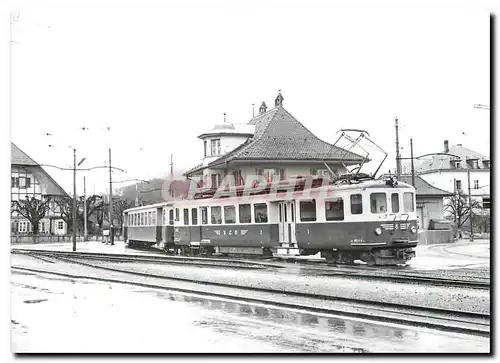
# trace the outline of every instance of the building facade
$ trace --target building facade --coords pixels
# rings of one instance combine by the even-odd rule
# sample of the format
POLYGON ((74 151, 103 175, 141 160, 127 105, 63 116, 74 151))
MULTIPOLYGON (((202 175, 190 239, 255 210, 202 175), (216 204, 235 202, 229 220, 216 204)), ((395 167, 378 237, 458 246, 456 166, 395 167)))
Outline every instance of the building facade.
MULTIPOLYGON (((11 143, 11 201, 23 200, 27 197, 31 198, 42 199, 50 197, 67 196, 67 194, 47 172, 37 163, 13 143, 11 143)), ((67 226, 65 221, 61 218, 56 203, 51 202, 49 210, 46 216, 39 222, 39 233, 43 235, 65 235, 67 231, 67 226)), ((33 227, 28 220, 16 212, 11 212, 11 232, 14 234, 28 234, 33 231, 33 227)))
POLYGON ((210 130, 198 136, 202 143, 203 157, 200 164, 189 170, 183 175, 194 180, 201 186, 216 188, 228 177, 236 185, 244 185, 248 178, 258 175, 263 177, 268 181, 284 180, 301 176, 318 175, 326 176, 330 174, 330 169, 337 175, 347 172, 344 166, 358 165, 364 160, 361 156, 330 144, 320 139, 313 134, 301 123, 292 116, 283 106, 283 97, 280 92, 275 101, 275 107, 269 111, 264 101, 260 107, 259 113, 247 123, 226 123, 216 126, 210 130))
POLYGON ((481 210, 475 210, 474 213, 482 213, 489 214, 491 202, 490 191, 490 161, 489 157, 482 155, 459 144, 449 147, 447 139, 444 143, 443 155, 435 155, 430 158, 415 165, 415 169, 419 176, 433 186, 451 193, 462 193, 468 196, 469 192, 469 178, 470 180, 470 192, 472 200, 478 202, 481 210))

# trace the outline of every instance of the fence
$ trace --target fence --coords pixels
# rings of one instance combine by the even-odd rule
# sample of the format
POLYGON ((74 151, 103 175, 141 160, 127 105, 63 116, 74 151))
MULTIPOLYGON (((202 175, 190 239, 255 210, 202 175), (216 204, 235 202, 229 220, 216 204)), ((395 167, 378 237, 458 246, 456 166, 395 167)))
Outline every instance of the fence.
MULTIPOLYGON (((39 236, 17 235, 11 235, 11 244, 27 244, 50 243, 71 242, 73 241, 72 236, 45 236, 41 235, 39 236)), ((88 236, 86 241, 102 241, 103 237, 101 236, 88 236)), ((84 242, 84 236, 77 236, 76 239, 77 242, 84 242)), ((118 236, 115 236, 115 241, 120 241, 122 237, 118 236)))

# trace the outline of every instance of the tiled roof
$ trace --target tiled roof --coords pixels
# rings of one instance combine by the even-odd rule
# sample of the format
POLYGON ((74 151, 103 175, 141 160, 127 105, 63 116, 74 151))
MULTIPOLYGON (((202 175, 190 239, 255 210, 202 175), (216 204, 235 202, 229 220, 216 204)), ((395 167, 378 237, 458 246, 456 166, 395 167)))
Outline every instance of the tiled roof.
POLYGON ((343 159, 358 162, 362 161, 363 157, 330 144, 318 138, 310 131, 298 121, 287 111, 283 107, 279 106, 267 112, 252 119, 249 123, 256 126, 254 137, 250 139, 245 143, 231 152, 212 162, 207 166, 214 166, 226 162, 237 160, 253 160, 257 159, 264 160, 337 160, 343 159))
POLYGON ((11 141, 11 164, 37 166, 38 164, 36 162, 20 149, 13 143, 11 141))
MULTIPOLYGON (((450 196, 453 194, 446 191, 435 187, 430 184, 418 175, 415 175, 415 187, 417 196, 430 196, 443 197, 450 196)), ((407 184, 412 184, 412 175, 401 175, 398 179, 400 181, 407 184)), ((382 175, 380 179, 387 177, 387 175, 382 175)))
POLYGON ((182 174, 185 176, 197 171, 205 169, 203 167, 203 163, 201 163, 199 164, 194 167, 190 169, 184 173, 182 174))
POLYGON ((476 159, 480 161, 479 165, 480 169, 485 167, 481 165, 481 161, 486 161, 490 158, 464 147, 460 144, 449 147, 448 155, 444 155, 442 154, 430 156, 424 159, 415 161, 415 170, 422 172, 428 172, 433 170, 456 169, 451 161, 460 161, 460 168, 467 168, 467 160, 476 159))

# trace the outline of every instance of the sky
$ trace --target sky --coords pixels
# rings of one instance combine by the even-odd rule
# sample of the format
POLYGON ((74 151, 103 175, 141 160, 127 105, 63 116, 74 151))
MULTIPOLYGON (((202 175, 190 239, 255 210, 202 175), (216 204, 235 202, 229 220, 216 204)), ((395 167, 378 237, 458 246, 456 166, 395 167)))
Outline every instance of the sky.
MULTIPOLYGON (((223 121, 224 112, 229 122, 248 122, 263 100, 271 108, 279 89, 284 97, 284 107, 318 137, 333 144, 340 128, 363 128, 389 155, 381 171, 395 168, 395 116, 399 119, 402 157, 410 157, 409 138, 413 138, 415 156, 433 152, 442 152, 444 139, 452 145, 459 143, 486 156, 490 155, 490 112, 473 106, 490 103, 490 27, 488 6, 444 7, 426 1, 414 6, 362 6, 364 2, 222 2, 164 1, 161 6, 152 2, 127 2, 125 7, 90 1, 71 7, 59 1, 57 6, 37 6, 19 1, 20 17, 12 26, 11 140, 38 163, 69 167, 73 162, 73 146, 77 151, 77 162, 86 157, 82 167, 108 166, 108 148, 112 148, 112 165, 125 170, 113 172, 113 180, 146 179, 166 176, 170 170, 170 154, 173 154, 175 173, 179 175, 199 163, 203 155, 203 145, 197 136, 223 121)), ((104 192, 110 183, 107 171, 103 168, 77 175, 77 194, 83 194, 83 175, 87 180, 87 194, 104 192)), ((67 192, 72 192, 73 172, 45 168, 67 192)))

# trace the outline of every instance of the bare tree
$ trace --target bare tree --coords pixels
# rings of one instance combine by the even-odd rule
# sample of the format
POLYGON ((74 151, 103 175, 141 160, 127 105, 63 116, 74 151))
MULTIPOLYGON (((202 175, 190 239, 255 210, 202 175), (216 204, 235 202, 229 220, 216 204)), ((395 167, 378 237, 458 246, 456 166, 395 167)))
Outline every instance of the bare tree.
POLYGON ((113 210, 115 218, 118 219, 119 225, 123 225, 123 211, 130 208, 134 206, 134 202, 131 201, 126 199, 121 199, 117 200, 113 200, 113 210))
POLYGON ((38 199, 34 197, 26 196, 26 200, 16 200, 11 202, 11 213, 16 212, 25 218, 28 219, 32 226, 32 231, 34 235, 38 235, 39 231, 39 222, 46 216, 49 209, 51 198, 49 197, 42 197, 42 199, 38 199))
MULTIPOLYGON (((468 202, 468 198, 463 192, 459 192, 451 197, 446 201, 444 209, 451 214, 453 218, 456 223, 457 228, 461 227, 469 220, 471 207, 468 202)), ((472 209, 480 207, 479 203, 476 201, 472 201, 472 209)))
MULTIPOLYGON (((60 213, 62 219, 65 221, 68 226, 68 232, 72 231, 73 219, 73 197, 65 196, 54 199, 54 211, 60 213)), ((96 219, 99 223, 99 212, 103 210, 104 205, 103 198, 98 195, 92 195, 86 198, 87 204, 87 220, 91 220, 92 216, 96 215, 96 219)), ((84 196, 77 199, 77 225, 83 225, 84 217, 84 205, 85 201, 84 196)))

